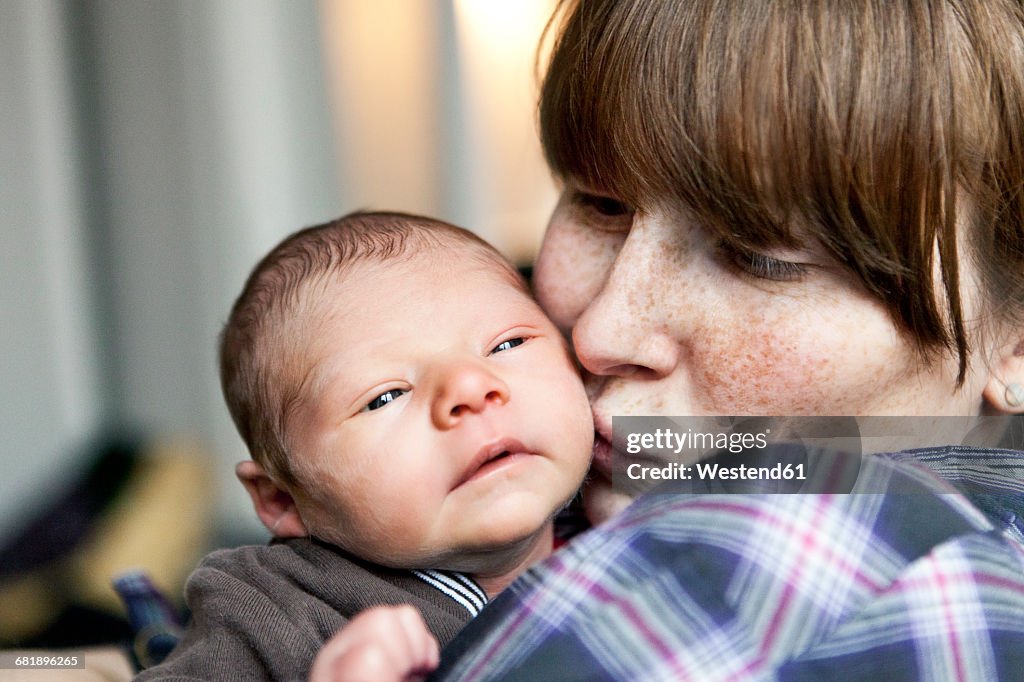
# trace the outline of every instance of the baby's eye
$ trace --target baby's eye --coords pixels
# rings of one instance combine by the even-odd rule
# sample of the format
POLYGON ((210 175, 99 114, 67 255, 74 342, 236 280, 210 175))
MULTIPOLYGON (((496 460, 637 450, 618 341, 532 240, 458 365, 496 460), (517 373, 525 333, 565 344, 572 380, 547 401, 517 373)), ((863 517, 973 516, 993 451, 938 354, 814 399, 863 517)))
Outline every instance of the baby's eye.
POLYGON ((808 266, 804 264, 775 258, 734 245, 723 242, 720 247, 728 264, 744 274, 758 279, 776 282, 791 282, 800 281, 807 274, 808 266))
POLYGON ((525 339, 521 337, 516 337, 502 342, 492 349, 491 354, 493 354, 508 350, 521 345, 525 342, 525 339))
POLYGON ((366 412, 377 410, 389 403, 394 401, 408 391, 401 389, 391 389, 381 394, 369 402, 361 411, 366 412))

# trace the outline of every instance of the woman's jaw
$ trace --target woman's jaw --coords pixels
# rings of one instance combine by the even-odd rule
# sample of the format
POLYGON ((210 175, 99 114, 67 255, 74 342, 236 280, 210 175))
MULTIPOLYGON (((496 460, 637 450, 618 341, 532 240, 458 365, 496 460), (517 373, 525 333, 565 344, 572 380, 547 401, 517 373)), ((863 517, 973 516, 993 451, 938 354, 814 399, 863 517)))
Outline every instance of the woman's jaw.
POLYGON ((614 490, 611 480, 601 472, 593 469, 583 489, 583 502, 584 512, 589 522, 595 526, 603 523, 623 510, 632 502, 632 497, 614 490))

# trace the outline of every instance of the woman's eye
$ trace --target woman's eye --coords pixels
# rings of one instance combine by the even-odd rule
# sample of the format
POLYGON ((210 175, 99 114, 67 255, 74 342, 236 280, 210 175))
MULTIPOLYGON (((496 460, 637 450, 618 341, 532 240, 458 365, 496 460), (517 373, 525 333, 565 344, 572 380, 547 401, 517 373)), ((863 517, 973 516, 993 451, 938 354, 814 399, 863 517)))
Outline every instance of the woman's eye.
POLYGON ((623 202, 612 197, 602 195, 583 193, 577 194, 577 200, 580 205, 584 206, 605 217, 621 217, 633 214, 633 209, 623 202))
POLYGON ((737 269, 744 274, 758 279, 776 282, 789 282, 800 281, 807 274, 808 266, 804 264, 778 259, 733 245, 722 243, 721 248, 729 265, 737 269))
POLYGON ((493 354, 508 350, 521 345, 525 342, 525 339, 521 337, 516 337, 518 338, 509 339, 500 343, 492 349, 491 354, 493 354))
POLYGON ((369 402, 361 411, 366 412, 377 410, 389 403, 392 402, 408 391, 401 389, 391 389, 381 394, 369 402))
POLYGON ((574 191, 571 195, 571 203, 579 213, 582 222, 604 230, 627 231, 632 225, 635 209, 628 204, 611 196, 580 191, 574 191))

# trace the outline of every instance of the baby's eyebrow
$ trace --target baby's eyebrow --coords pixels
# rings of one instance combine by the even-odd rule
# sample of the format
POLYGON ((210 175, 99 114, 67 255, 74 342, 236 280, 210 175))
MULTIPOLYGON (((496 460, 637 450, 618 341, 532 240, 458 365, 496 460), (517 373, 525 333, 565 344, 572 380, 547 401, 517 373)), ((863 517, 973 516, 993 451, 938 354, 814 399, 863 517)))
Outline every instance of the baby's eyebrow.
POLYGON ((346 410, 355 406, 363 390, 356 387, 360 385, 358 380, 351 378, 338 378, 339 368, 331 367, 328 363, 320 362, 312 365, 306 372, 307 389, 304 393, 306 401, 314 403, 314 411, 319 415, 322 406, 326 407, 325 403, 330 402, 330 414, 336 414, 339 403, 346 410), (334 390, 335 385, 341 387, 334 390))

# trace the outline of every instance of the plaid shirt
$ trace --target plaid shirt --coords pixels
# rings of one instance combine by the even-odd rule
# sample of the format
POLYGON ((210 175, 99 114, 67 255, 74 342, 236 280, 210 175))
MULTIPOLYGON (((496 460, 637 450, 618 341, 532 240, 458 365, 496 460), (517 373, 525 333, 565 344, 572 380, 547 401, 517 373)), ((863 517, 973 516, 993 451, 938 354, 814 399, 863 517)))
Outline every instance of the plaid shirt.
POLYGON ((613 520, 582 535, 519 579, 456 638, 435 675, 438 679, 615 680, 907 680, 1024 680, 1024 452, 947 449, 913 453, 905 461, 881 456, 866 458, 853 495, 645 495, 613 520), (935 472, 956 471, 953 482, 963 495, 935 472), (977 478, 970 475, 970 462, 979 462, 977 478), (984 462, 1004 468, 999 477, 984 462), (976 478, 983 479, 983 485, 961 485, 976 478))

